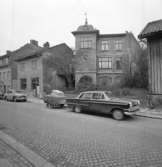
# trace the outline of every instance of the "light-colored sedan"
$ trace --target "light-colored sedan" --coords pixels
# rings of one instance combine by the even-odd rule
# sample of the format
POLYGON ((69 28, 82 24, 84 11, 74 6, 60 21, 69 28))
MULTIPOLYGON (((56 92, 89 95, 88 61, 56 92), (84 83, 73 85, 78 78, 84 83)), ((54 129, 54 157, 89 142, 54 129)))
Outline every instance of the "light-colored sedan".
POLYGON ((58 107, 63 108, 66 103, 65 95, 62 91, 58 90, 51 90, 53 91, 49 94, 44 96, 44 102, 46 103, 47 107, 53 108, 58 107))
POLYGON ((27 95, 25 94, 21 91, 16 91, 12 89, 8 90, 4 95, 4 99, 8 101, 16 101, 14 102, 19 101, 27 101, 27 95))

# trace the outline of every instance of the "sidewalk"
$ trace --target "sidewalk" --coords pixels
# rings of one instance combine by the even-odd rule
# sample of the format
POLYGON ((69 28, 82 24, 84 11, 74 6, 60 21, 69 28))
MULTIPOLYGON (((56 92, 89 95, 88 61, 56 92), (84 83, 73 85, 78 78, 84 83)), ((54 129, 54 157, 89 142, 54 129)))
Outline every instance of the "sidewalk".
POLYGON ((0 132, 0 167, 55 167, 50 163, 48 162, 40 156, 38 155, 34 152, 20 143, 15 140, 15 139, 1 131, 0 132))
POLYGON ((153 109, 145 108, 141 108, 141 110, 136 113, 137 116, 146 117, 158 119, 162 119, 162 109, 153 109))
POLYGON ((28 102, 36 103, 40 103, 43 104, 44 103, 43 99, 36 97, 32 96, 28 96, 28 102))

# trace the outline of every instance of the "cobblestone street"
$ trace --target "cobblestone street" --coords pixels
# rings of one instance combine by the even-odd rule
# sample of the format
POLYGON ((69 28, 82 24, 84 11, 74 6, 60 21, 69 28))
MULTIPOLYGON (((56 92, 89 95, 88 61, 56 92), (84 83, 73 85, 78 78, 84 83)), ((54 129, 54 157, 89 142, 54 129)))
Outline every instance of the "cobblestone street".
POLYGON ((157 120, 149 118, 139 117, 129 117, 123 121, 116 121, 111 118, 111 116, 101 115, 94 115, 84 113, 80 114, 71 112, 66 109, 47 109, 44 104, 22 103, 13 103, 2 101, 0 107, 0 124, 7 128, 2 130, 8 134, 9 134, 56 166, 59 167, 96 167, 100 166, 111 167, 162 167, 162 120, 157 120))

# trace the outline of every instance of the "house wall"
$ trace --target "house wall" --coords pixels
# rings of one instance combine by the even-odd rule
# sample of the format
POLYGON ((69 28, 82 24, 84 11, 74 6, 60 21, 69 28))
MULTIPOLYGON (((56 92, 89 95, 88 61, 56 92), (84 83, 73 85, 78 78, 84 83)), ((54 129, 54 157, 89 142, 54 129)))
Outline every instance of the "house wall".
POLYGON ((162 94, 162 39, 156 39, 152 40, 149 40, 148 43, 149 44, 148 48, 149 64, 149 89, 151 94, 162 94))
POLYGON ((39 78, 39 87, 38 96, 40 96, 41 97, 43 93, 43 75, 42 62, 42 58, 40 57, 36 57, 34 58, 25 60, 17 62, 17 74, 18 72, 17 79, 17 88, 18 90, 22 90, 20 83, 20 79, 24 79, 23 78, 27 79, 27 86, 25 90, 23 91, 25 91, 29 94, 36 95, 35 92, 36 91, 32 89, 32 78, 39 78), (36 62, 36 64, 35 66, 33 62, 36 62), (24 65, 24 69, 23 67, 24 65))
POLYGON ((5 56, 0 57, 0 90, 4 92, 10 88, 11 88, 11 69, 9 65, 9 56, 7 55, 3 55, 5 56))
POLYGON ((128 55, 126 42, 127 42, 126 36, 121 36, 113 37, 109 36, 111 37, 103 37, 98 39, 97 46, 97 66, 97 84, 101 86, 104 84, 104 86, 111 86, 115 84, 119 84, 121 82, 123 74, 123 66, 122 69, 117 69, 116 67, 116 63, 117 59, 122 58, 122 60, 125 60, 125 57, 128 55), (108 58, 106 57, 112 58, 112 69, 100 69, 99 66, 99 58, 108 58), (107 50, 102 50, 102 41, 108 41, 109 43, 109 49, 107 50), (118 41, 122 41, 122 49, 119 49, 119 50, 115 48, 115 42, 118 41))
POLYGON ((105 86, 109 86, 121 84, 123 81, 123 74, 134 73, 136 64, 135 63, 136 60, 139 54, 140 48, 140 47, 137 41, 134 37, 132 33, 130 33, 126 32, 125 34, 113 35, 105 34, 107 35, 101 35, 94 33, 89 33, 88 35, 87 31, 84 35, 84 33, 79 34, 75 34, 75 45, 77 61, 78 61, 76 65, 75 80, 76 84, 76 86, 82 76, 83 77, 85 75, 89 76, 93 79, 93 83, 97 85, 102 85, 102 82, 105 86), (101 58, 105 58, 107 57, 111 57, 112 59, 112 69, 100 69, 99 66, 99 59, 101 58), (81 49, 80 46, 80 41, 85 38, 91 39, 93 44, 91 50, 90 48, 86 49, 81 49), (102 50, 101 47, 102 41, 108 41, 109 43, 109 49, 107 50, 102 50), (121 69, 117 69, 116 65, 116 61, 120 58, 122 58, 122 67, 121 69), (115 42, 118 41, 122 41, 122 48, 120 49, 116 49, 115 46, 115 42))

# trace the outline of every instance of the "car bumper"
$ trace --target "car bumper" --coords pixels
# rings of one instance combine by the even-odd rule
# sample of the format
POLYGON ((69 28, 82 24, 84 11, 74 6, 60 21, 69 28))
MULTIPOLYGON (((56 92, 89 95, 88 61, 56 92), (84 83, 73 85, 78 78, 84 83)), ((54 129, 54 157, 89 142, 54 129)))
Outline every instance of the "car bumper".
POLYGON ((26 101, 28 99, 25 97, 16 97, 16 100, 19 101, 26 101))
POLYGON ((134 106, 136 107, 132 107, 128 109, 124 110, 124 114, 127 115, 135 115, 137 111, 141 110, 140 109, 139 106, 134 106))

